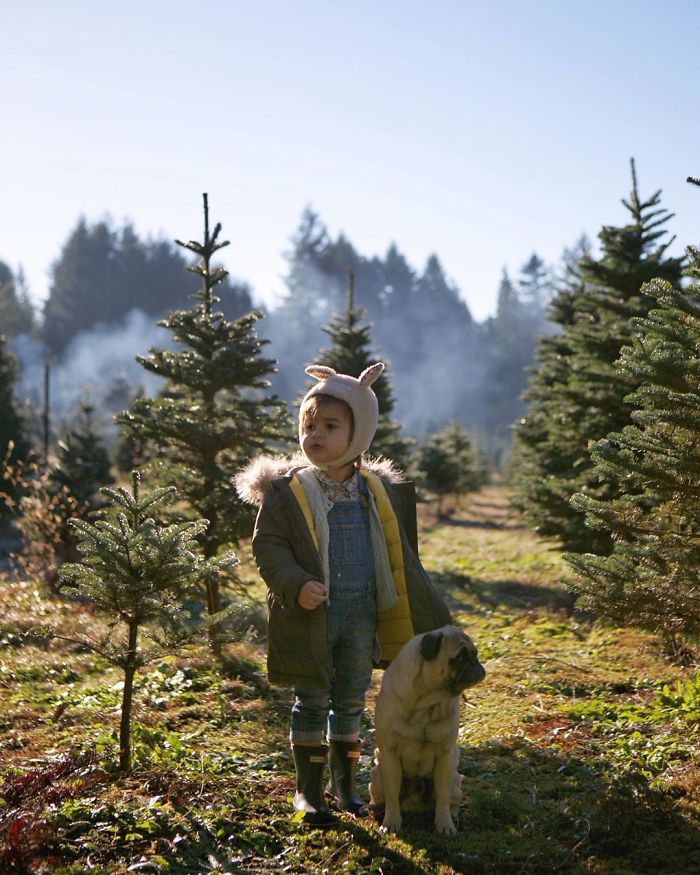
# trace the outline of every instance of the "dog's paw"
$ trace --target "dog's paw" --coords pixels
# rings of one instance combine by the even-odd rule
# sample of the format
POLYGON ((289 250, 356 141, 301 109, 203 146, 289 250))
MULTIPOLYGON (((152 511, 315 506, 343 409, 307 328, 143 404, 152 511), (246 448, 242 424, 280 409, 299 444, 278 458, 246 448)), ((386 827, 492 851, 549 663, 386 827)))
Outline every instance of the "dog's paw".
POLYGON ((435 824, 436 832, 441 835, 454 836, 457 834, 457 829, 450 815, 449 814, 441 817, 436 815, 435 824))
POLYGON ((401 830, 402 824, 402 818, 400 812, 395 813, 386 811, 381 827, 382 832, 390 832, 397 833, 401 830))

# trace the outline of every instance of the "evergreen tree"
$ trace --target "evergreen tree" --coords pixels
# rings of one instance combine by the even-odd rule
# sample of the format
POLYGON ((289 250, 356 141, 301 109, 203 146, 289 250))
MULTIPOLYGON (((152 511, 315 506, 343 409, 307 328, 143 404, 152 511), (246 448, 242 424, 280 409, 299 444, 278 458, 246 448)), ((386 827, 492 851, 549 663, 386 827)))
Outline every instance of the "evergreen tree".
POLYGON ((422 485, 437 496, 437 515, 443 517, 443 504, 445 496, 453 496, 456 500, 468 492, 478 488, 481 482, 480 465, 478 454, 471 436, 457 420, 453 420, 447 427, 426 439, 419 448, 418 463, 422 485))
POLYGON ((382 310, 390 321, 401 321, 409 309, 413 293, 414 284, 416 280, 415 273, 404 256, 398 249, 395 243, 392 243, 386 253, 383 266, 383 287, 381 291, 382 310))
POLYGON ((426 433, 442 425, 469 407, 465 403, 465 388, 470 384, 476 333, 471 315, 457 288, 448 278, 438 257, 432 254, 427 260, 423 272, 415 277, 406 313, 397 316, 397 320, 384 325, 383 334, 392 350, 398 345, 402 356, 392 359, 400 408, 409 407, 409 415, 404 418, 411 429, 418 433, 426 433), (467 379, 450 380, 436 379, 437 374, 458 373, 467 379))
POLYGON ((106 222, 100 222, 90 228, 85 220, 81 219, 67 241, 59 258, 52 267, 52 282, 44 309, 42 334, 45 344, 52 353, 60 356, 74 336, 97 323, 113 321, 121 300, 119 294, 120 286, 119 268, 115 255, 116 243, 114 234, 106 222))
POLYGON ((108 617, 108 632, 98 641, 92 636, 77 640, 81 645, 99 654, 113 665, 121 668, 124 676, 119 737, 119 764, 121 772, 129 772, 131 765, 131 717, 135 674, 139 669, 177 649, 193 637, 183 603, 202 579, 214 579, 238 562, 232 552, 213 560, 203 560, 198 554, 197 538, 206 530, 207 520, 198 520, 167 525, 158 519, 158 512, 166 500, 176 497, 175 488, 162 488, 141 496, 139 473, 133 472, 132 491, 104 489, 103 494, 110 500, 105 518, 93 523, 77 519, 70 521, 78 534, 82 561, 63 565, 61 579, 108 617))
POLYGON ((598 259, 586 254, 579 263, 581 288, 569 298, 559 300, 557 305, 570 323, 562 325, 562 333, 553 343, 561 344, 562 356, 556 365, 557 380, 547 388, 535 375, 530 410, 516 431, 517 440, 533 441, 528 432, 528 419, 537 418, 533 433, 542 442, 538 452, 527 453, 527 471, 518 476, 519 491, 516 499, 528 520, 545 536, 560 539, 566 549, 578 552, 608 553, 612 544, 607 533, 582 526, 580 515, 570 506, 569 499, 577 491, 606 502, 620 495, 620 485, 613 479, 600 479, 591 459, 589 443, 629 424, 631 408, 625 397, 637 387, 634 376, 614 367, 622 346, 631 341, 635 330, 631 319, 645 316, 654 300, 642 291, 643 283, 658 275, 677 287, 679 283, 683 259, 666 255, 671 242, 664 227, 672 216, 660 206, 660 191, 644 201, 640 201, 633 161, 631 199, 622 201, 630 214, 630 223, 621 227, 604 226, 600 233, 602 254, 598 259))
MULTIPOLYGON (((252 522, 249 510, 240 502, 232 479, 246 458, 287 436, 287 423, 283 402, 266 393, 275 362, 260 355, 265 342, 257 337, 255 327, 262 314, 254 311, 232 322, 215 309, 218 300, 213 289, 226 277, 225 269, 212 267, 212 256, 229 243, 219 242, 220 224, 210 233, 207 195, 204 195, 204 242, 177 243, 197 255, 199 262, 191 270, 201 277, 202 285, 190 310, 173 312, 159 324, 169 329, 178 345, 176 350, 152 349, 148 357, 136 357, 143 367, 166 380, 166 390, 157 398, 137 398, 117 419, 133 437, 151 442, 158 454, 148 467, 158 471, 159 482, 175 482, 194 517, 209 519, 208 530, 200 535, 205 557, 214 557, 221 548, 250 533, 252 522)), ((221 606, 217 581, 210 581, 207 595, 209 613, 219 613, 221 606)))
POLYGON ((530 258, 521 269, 521 275, 518 282, 520 299, 528 312, 532 327, 533 334, 538 335, 545 327, 545 311, 551 292, 551 281, 550 272, 545 263, 537 254, 533 253, 530 258))
POLYGON ((554 281, 555 294, 549 305, 548 314, 551 324, 558 330, 542 335, 538 340, 533 371, 524 399, 529 405, 526 416, 517 423, 510 468, 510 479, 513 490, 513 504, 524 513, 529 524, 538 531, 547 526, 549 510, 554 500, 562 504, 568 499, 566 480, 571 472, 571 460, 569 448, 560 442, 555 431, 550 438, 551 420, 559 403, 558 393, 567 384, 571 368, 572 347, 569 338, 569 331, 575 320, 577 304, 586 288, 580 269, 581 260, 590 254, 591 248, 587 238, 583 235, 573 248, 564 250, 560 271, 554 281), (547 477, 541 476, 546 469, 547 477))
POLYGON ((656 303, 646 317, 632 319, 636 336, 630 345, 623 347, 618 366, 638 388, 625 401, 633 406, 632 423, 594 444, 592 456, 599 478, 619 483, 621 494, 611 499, 597 500, 580 492, 571 500, 574 509, 585 511, 587 524, 612 536, 614 546, 609 556, 570 554, 568 559, 578 574, 575 587, 590 608, 622 625, 633 625, 660 635, 668 651, 679 658, 700 640, 700 591, 698 577, 700 554, 700 249, 688 249, 692 266, 685 272, 695 281, 685 292, 660 279, 644 285, 643 293, 656 303))
POLYGON ((526 408, 521 399, 528 380, 528 368, 532 365, 536 343, 533 325, 529 313, 507 271, 504 268, 498 292, 496 314, 485 323, 482 344, 483 362, 480 370, 484 375, 480 385, 475 388, 475 398, 472 402, 481 417, 476 424, 489 437, 490 443, 502 451, 510 445, 511 428, 516 419, 524 414, 526 408))
MULTIPOLYGON (((151 457, 151 453, 148 441, 144 438, 135 434, 132 430, 123 427, 119 433, 114 450, 114 461, 118 470, 123 473, 128 473, 136 468, 141 469, 146 467, 151 457)), ((129 406, 133 409, 141 407, 145 394, 141 388, 132 398, 129 406)))
POLYGON ((78 414, 64 438, 58 442, 56 463, 53 467, 53 478, 60 487, 64 487, 80 506, 88 510, 95 509, 97 505, 96 500, 100 487, 114 483, 110 470, 110 459, 101 437, 97 431, 93 420, 94 408, 89 404, 81 402, 78 414))
MULTIPOLYGON (((409 315, 415 324, 415 342, 413 348, 413 356, 429 353, 434 347, 436 338, 443 337, 439 346, 441 357, 454 346, 453 341, 464 340, 464 330, 468 331, 472 325, 472 317, 456 286, 449 281, 438 257, 433 253, 427 260, 423 273, 417 279, 414 286, 409 315)), ((462 344, 457 342, 463 354, 462 344)))
MULTIPOLYGON (((187 261, 176 246, 168 240, 157 239, 144 242, 137 241, 139 249, 144 255, 143 262, 138 259, 124 275, 132 277, 128 282, 131 289, 138 289, 138 294, 133 296, 128 308, 137 307, 152 316, 160 317, 175 309, 186 305, 187 300, 198 290, 198 283, 195 276, 182 275, 187 268, 187 261)), ((232 280, 225 274, 217 288, 217 295, 220 299, 219 308, 226 319, 233 320, 253 310, 251 287, 244 282, 232 280)), ((122 236, 120 256, 123 260, 124 240, 122 236)))
MULTIPOLYGON (((82 218, 69 237, 60 256, 54 264, 50 292, 44 308, 43 340, 54 354, 61 355, 74 337, 98 324, 117 325, 133 308, 158 317, 184 304, 197 289, 197 279, 187 276, 183 281, 183 273, 188 264, 181 254, 169 241, 161 240, 142 241, 129 223, 117 230, 105 221, 90 225, 82 218)), ((224 314, 233 320, 252 309, 251 289, 243 282, 231 282, 224 274, 218 290, 224 314)))
POLYGON ((325 226, 318 215, 310 208, 305 208, 299 227, 292 239, 292 249, 287 255, 289 271, 286 281, 288 292, 287 302, 293 304, 291 310, 302 323, 320 325, 338 308, 338 277, 329 270, 329 255, 332 249, 332 244, 325 226))
POLYGON ((8 469, 28 460, 31 448, 26 431, 26 422, 15 397, 15 387, 17 376, 16 360, 10 351, 6 337, 0 333, 0 520, 9 514, 10 508, 5 500, 7 496, 12 501, 18 497, 18 485, 8 474, 8 469))
MULTIPOLYGON (((342 316, 335 316, 324 330, 332 338, 331 348, 319 352, 317 361, 342 373, 358 376, 370 365, 378 360, 377 356, 370 353, 371 339, 371 327, 362 323, 364 312, 354 306, 354 272, 348 267, 348 299, 346 313, 342 316)), ((377 396, 379 411, 379 420, 376 434, 369 451, 372 455, 385 456, 402 468, 407 467, 410 448, 410 442, 401 436, 399 424, 390 417, 394 404, 391 387, 385 371, 373 385, 373 390, 377 396)))
POLYGON ((29 334, 35 329, 35 321, 34 310, 30 301, 23 273, 19 271, 16 278, 9 266, 0 260, 0 333, 10 337, 20 334, 29 334))
POLYGON ((384 261, 380 265, 380 273, 377 291, 378 303, 378 313, 375 325, 377 341, 382 348, 391 350, 392 361, 401 363, 402 368, 410 359, 414 335, 413 329, 409 322, 416 278, 416 274, 393 242, 387 251, 384 261))
POLYGON ((327 229, 316 213, 309 206, 303 212, 299 227, 291 239, 292 249, 285 256, 289 266, 286 278, 287 292, 279 307, 270 315, 269 330, 277 359, 286 363, 283 370, 272 382, 278 392, 288 399, 294 398, 303 384, 304 367, 309 363, 310 352, 319 346, 322 325, 328 321, 333 313, 342 310, 340 274, 333 275, 328 272, 329 255, 332 245, 327 229))

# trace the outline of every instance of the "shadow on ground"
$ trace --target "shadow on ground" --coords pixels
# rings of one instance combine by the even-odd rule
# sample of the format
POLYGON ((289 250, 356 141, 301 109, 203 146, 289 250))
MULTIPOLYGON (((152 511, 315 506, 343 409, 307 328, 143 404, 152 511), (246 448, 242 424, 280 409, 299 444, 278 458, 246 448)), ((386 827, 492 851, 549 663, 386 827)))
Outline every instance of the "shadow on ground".
POLYGON ((540 585, 512 579, 484 581, 457 574, 433 572, 432 577, 444 593, 451 594, 451 606, 467 612, 471 609, 487 607, 493 609, 503 609, 517 611, 532 609, 546 609, 558 612, 565 612, 568 616, 574 612, 576 598, 563 586, 540 585), (463 593, 469 600, 464 601, 457 597, 463 593))
MULTIPOLYGON (((682 875, 697 873, 700 832, 685 820, 639 773, 617 772, 611 763, 598 759, 589 760, 559 754, 555 749, 543 750, 524 739, 510 745, 497 742, 463 750, 459 770, 465 775, 464 796, 458 834, 453 840, 434 834, 431 815, 407 815, 401 838, 435 864, 449 867, 459 873, 562 873, 619 872, 682 875)), ((399 861, 382 850, 371 833, 363 837, 363 829, 354 827, 353 838, 364 843, 369 859, 383 853, 382 868, 373 870, 396 875, 426 871, 406 858, 399 861)))
POLYGON ((502 521, 490 519, 470 519, 451 517, 446 517, 439 520, 439 525, 467 528, 504 531, 511 530, 523 530, 526 528, 521 524, 510 520, 502 521))

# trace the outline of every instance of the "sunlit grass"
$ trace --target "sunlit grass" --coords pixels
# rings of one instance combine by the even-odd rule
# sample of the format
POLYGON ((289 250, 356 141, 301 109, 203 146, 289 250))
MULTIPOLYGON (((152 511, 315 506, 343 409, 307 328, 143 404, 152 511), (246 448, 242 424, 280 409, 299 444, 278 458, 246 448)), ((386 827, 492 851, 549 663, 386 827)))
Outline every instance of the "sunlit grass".
MULTIPOLYGON (((464 500, 451 519, 437 523, 428 507, 421 508, 421 557, 450 602, 455 617, 474 638, 487 669, 487 680, 464 696, 459 740, 465 791, 458 837, 450 841, 433 834, 429 817, 412 816, 400 837, 384 835, 376 821, 343 818, 343 829, 305 832, 292 818, 293 770, 287 740, 290 691, 269 687, 264 670, 264 641, 254 637, 260 623, 252 623, 246 640, 227 648, 225 666, 215 666, 204 644, 155 665, 138 678, 134 711, 134 771, 129 777, 116 774, 120 675, 91 653, 67 641, 41 639, 36 628, 51 621, 68 637, 79 629, 99 632, 100 622, 86 605, 46 599, 30 582, 0 583, 0 790, 0 871, 67 873, 144 871, 151 872, 319 872, 448 873, 452 872, 693 873, 700 857, 700 767, 697 689, 692 670, 677 668, 661 658, 654 639, 638 632, 608 627, 575 612, 564 582, 566 567, 553 546, 542 543, 519 524, 502 489, 490 488, 464 500)), ((373 743, 372 708, 381 674, 376 672, 369 701, 359 779, 366 789, 373 743)), ((238 575, 260 609, 263 591, 245 544, 238 575)))

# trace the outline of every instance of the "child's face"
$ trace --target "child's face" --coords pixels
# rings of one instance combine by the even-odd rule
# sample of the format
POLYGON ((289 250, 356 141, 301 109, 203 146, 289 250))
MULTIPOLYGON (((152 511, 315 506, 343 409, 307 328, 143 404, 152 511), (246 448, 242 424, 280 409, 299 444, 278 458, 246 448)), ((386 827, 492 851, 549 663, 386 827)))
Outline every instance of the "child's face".
POLYGON ((351 415, 345 405, 331 400, 321 406, 313 413, 308 413, 304 421, 303 434, 301 444, 304 454, 314 465, 329 464, 343 455, 349 446, 352 435, 352 422, 351 415))

